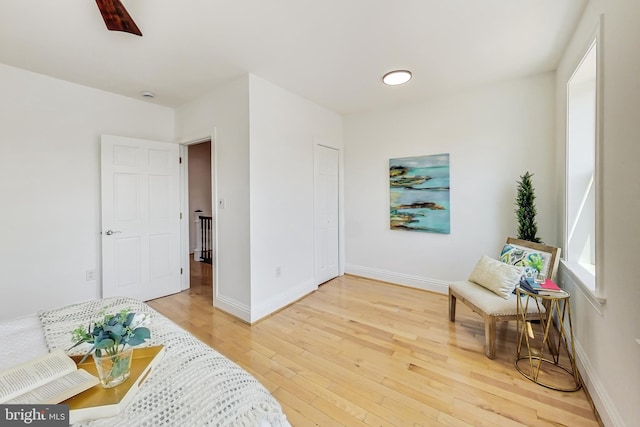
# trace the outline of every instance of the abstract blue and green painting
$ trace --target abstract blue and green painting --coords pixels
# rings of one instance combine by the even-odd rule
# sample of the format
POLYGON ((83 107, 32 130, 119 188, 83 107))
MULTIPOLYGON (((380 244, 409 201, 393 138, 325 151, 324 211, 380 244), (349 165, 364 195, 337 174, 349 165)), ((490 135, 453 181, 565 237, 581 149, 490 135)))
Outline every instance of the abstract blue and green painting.
POLYGON ((390 191, 390 228, 393 229, 450 234, 450 196, 449 179, 450 175, 449 154, 430 155, 392 159, 389 160, 390 191))

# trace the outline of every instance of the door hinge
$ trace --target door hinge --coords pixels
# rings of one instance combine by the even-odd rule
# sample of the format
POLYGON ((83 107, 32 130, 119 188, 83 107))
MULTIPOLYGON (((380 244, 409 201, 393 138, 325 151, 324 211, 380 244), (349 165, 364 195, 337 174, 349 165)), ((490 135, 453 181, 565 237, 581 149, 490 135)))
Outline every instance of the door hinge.
POLYGON ((180 221, 183 217, 182 212, 180 212, 179 215, 179 216, 180 221))
POLYGON ((183 268, 180 268, 180 274, 183 275, 183 268))
POLYGON ((182 164, 182 157, 179 157, 179 164, 182 164))

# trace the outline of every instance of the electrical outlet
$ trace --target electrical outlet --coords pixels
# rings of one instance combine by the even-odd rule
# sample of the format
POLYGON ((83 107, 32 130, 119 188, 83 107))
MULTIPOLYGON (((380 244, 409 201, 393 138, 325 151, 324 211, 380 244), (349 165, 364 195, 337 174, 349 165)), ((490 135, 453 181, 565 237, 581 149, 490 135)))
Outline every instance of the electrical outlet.
POLYGON ((278 278, 281 276, 281 268, 280 266, 276 266, 275 269, 275 277, 278 278))
POLYGON ((91 269, 86 271, 86 281, 92 281, 96 279, 95 276, 95 270, 91 269))

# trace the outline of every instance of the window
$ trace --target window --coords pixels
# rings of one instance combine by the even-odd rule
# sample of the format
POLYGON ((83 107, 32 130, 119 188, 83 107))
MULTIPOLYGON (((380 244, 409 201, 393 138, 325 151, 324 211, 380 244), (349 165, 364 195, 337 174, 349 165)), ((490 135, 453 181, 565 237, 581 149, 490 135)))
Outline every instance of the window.
POLYGON ((568 267, 584 286, 598 298, 602 297, 602 289, 598 286, 597 275, 598 222, 599 214, 598 203, 600 199, 597 191, 599 187, 598 158, 600 140, 599 136, 600 120, 598 73, 598 37, 594 37, 584 56, 576 68, 567 85, 567 124, 566 147, 566 186, 565 261, 568 267))

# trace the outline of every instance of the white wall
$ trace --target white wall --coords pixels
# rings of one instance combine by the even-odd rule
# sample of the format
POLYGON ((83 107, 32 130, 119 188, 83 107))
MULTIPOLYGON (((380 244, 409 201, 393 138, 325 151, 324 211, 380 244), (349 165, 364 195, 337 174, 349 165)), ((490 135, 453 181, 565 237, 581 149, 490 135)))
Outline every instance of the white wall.
POLYGON ((252 75, 247 74, 219 89, 177 109, 176 114, 176 133, 179 141, 197 140, 215 131, 215 176, 217 199, 225 199, 225 209, 214 208, 218 232, 215 305, 248 322, 253 322, 294 301, 314 289, 313 273, 313 145, 315 140, 329 141, 340 149, 342 145, 342 124, 340 116, 252 75), (275 266, 281 266, 281 278, 275 278, 275 266))
POLYGON ((218 222, 217 249, 216 306, 248 321, 253 321, 291 302, 308 292, 313 284, 313 145, 318 139, 342 147, 341 117, 253 76, 243 76, 221 88, 175 110, 0 65, 2 136, 0 147, 0 189, 6 201, 0 215, 3 230, 0 258, 3 275, 0 320, 42 309, 100 297, 100 280, 85 281, 85 271, 93 269, 100 275, 100 228, 99 138, 102 133, 168 141, 176 139, 183 142, 214 135, 216 198, 225 200, 225 209, 213 209, 218 222), (250 155, 249 86, 252 90, 252 151, 250 155), (275 281, 273 263, 281 265, 282 277, 275 281))
POLYGON ((465 279, 483 254, 497 258, 507 236, 516 236, 517 228, 515 213, 516 182, 527 170, 534 174, 532 179, 535 190, 539 236, 548 244, 556 244, 554 169, 555 160, 554 121, 554 74, 549 73, 483 87, 390 111, 348 116, 345 121, 345 173, 347 272, 360 275, 446 293, 448 280, 465 279), (451 231, 449 235, 389 229, 389 158, 450 153, 450 181, 451 231))
POLYGON ((216 219, 216 242, 215 290, 214 297, 216 306, 240 318, 248 321, 250 317, 251 297, 249 200, 249 92, 248 75, 244 75, 220 88, 176 109, 176 135, 178 140, 183 142, 201 139, 215 133, 212 148, 215 162, 213 166, 216 198, 225 200, 225 209, 219 209, 214 205, 213 215, 216 219))
POLYGON ((165 141, 172 141, 174 133, 174 115, 171 109, 62 81, 0 64, 0 192, 2 196, 0 250, 0 293, 0 321, 42 309, 100 297, 101 280, 86 281, 85 270, 95 269, 99 278, 101 260, 100 237, 100 137, 102 133, 165 141))
POLYGON ((342 117, 336 114, 251 74, 250 79, 250 95, 251 231, 252 322, 296 300, 317 288, 314 277, 314 143, 318 141, 338 149, 342 149, 342 117), (282 271, 280 277, 276 277, 275 270, 278 265, 282 271))
MULTIPOLYGON (((603 263, 597 266, 605 291, 606 303, 601 306, 588 297, 588 293, 566 269, 561 268, 561 283, 572 292, 572 313, 579 367, 591 395, 606 426, 637 426, 640 419, 638 404, 640 400, 640 346, 635 340, 640 337, 640 288, 635 263, 640 250, 640 223, 637 216, 640 211, 640 171, 637 164, 640 159, 640 78, 640 26, 636 23, 640 13, 640 3, 636 0, 591 0, 557 70, 557 150, 558 156, 557 179, 561 186, 557 198, 560 204, 564 202, 564 161, 566 101, 566 83, 586 48, 600 15, 604 13, 603 64, 603 190, 603 234, 597 237, 601 239, 603 263)), ((565 220, 560 209, 557 220, 560 225, 565 220)), ((558 230, 558 239, 562 239, 562 230, 558 230)))

